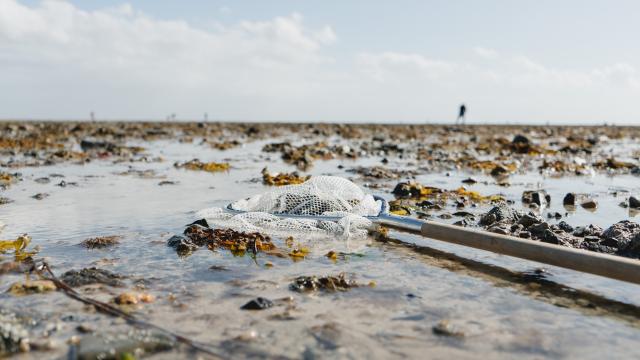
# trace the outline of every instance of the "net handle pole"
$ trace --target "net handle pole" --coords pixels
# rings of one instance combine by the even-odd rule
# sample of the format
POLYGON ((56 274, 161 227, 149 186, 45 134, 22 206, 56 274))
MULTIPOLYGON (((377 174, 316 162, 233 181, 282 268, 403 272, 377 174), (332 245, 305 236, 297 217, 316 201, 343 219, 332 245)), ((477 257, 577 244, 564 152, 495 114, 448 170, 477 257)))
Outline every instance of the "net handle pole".
POLYGON ((632 283, 640 284, 640 261, 622 257, 576 249, 563 246, 530 240, 452 225, 429 221, 406 218, 390 215, 381 215, 377 222, 419 234, 425 237, 459 245, 465 246, 560 267, 632 283))

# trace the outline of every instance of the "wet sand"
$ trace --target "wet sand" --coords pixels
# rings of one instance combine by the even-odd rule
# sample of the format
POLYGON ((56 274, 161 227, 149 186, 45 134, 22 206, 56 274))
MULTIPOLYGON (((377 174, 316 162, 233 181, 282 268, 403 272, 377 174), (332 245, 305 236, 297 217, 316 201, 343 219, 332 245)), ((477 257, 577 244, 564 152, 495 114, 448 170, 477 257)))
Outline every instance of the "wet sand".
MULTIPOLYGON (((637 357, 640 334, 640 290, 638 286, 569 271, 505 257, 391 231, 388 240, 373 236, 348 241, 334 237, 302 243, 310 252, 302 259, 258 253, 241 255, 225 249, 201 248, 186 256, 167 246, 167 241, 197 219, 196 211, 228 203, 267 190, 261 171, 266 166, 271 174, 298 171, 300 175, 335 175, 347 177, 371 192, 396 201, 393 191, 400 182, 411 182, 450 191, 463 187, 484 197, 499 196, 500 201, 463 198, 403 200, 397 204, 411 215, 451 223, 467 218, 470 226, 477 227, 480 218, 499 203, 522 212, 532 212, 553 226, 563 221, 574 227, 594 225, 604 229, 622 220, 638 221, 636 210, 619 205, 639 194, 640 129, 616 127, 478 127, 349 125, 146 123, 1 123, 0 166, 5 204, 0 205, 1 239, 10 241, 26 233, 33 239, 26 250, 37 250, 32 259, 45 259, 60 278, 67 271, 95 267, 122 276, 119 286, 93 284, 76 287, 79 293, 111 304, 148 321, 210 346, 221 357, 369 357, 373 358, 422 357, 444 358, 637 357), (289 287, 297 276, 336 276, 343 273, 360 285, 346 291, 298 293, 289 287), (541 207, 522 202, 523 191, 545 189, 552 201, 541 207), (562 200, 569 191, 596 201, 597 208, 565 207, 562 200), (192 160, 230 164, 224 171, 195 170, 176 166, 192 160), (275 306, 257 312, 240 308, 257 296, 272 300, 275 306), (80 244, 88 238, 118 236, 113 245, 91 249, 80 244), (148 295, 151 301, 128 305, 115 304, 121 294, 148 295), (330 250, 346 253, 334 260, 325 256, 330 250), (439 204, 437 208, 416 204, 426 200, 439 204), (453 216, 463 210, 472 216, 453 216), (514 141, 517 134, 528 141, 514 141), (462 182, 471 177, 476 183, 462 182)), ((16 358, 55 358, 124 346, 120 340, 104 345, 98 340, 133 331, 134 345, 146 346, 149 358, 173 358, 193 355, 187 347, 162 338, 156 347, 123 320, 105 315, 56 291, 17 296, 9 290, 14 283, 26 281, 24 273, 0 273, 0 313, 4 343, 16 342, 16 358)), ((277 248, 289 250, 286 238, 271 239, 277 248)), ((13 250, 1 255, 0 265, 14 261, 13 250)))

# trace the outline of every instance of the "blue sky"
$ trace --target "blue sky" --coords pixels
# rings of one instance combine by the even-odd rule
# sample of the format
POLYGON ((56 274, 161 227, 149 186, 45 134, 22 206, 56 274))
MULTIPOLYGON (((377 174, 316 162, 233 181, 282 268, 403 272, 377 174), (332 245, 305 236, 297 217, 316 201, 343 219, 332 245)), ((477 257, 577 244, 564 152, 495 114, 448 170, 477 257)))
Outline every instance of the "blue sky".
POLYGON ((640 48, 636 45, 640 27, 640 4, 636 1, 516 1, 498 0, 476 1, 188 1, 32 1, 0 0, 0 73, 6 85, 0 93, 8 102, 0 107, 0 118, 86 118, 91 110, 103 118, 151 119, 176 113, 178 118, 199 119, 206 111, 211 119, 235 120, 452 122, 459 102, 469 105, 469 122, 640 123, 635 104, 640 95, 640 48))

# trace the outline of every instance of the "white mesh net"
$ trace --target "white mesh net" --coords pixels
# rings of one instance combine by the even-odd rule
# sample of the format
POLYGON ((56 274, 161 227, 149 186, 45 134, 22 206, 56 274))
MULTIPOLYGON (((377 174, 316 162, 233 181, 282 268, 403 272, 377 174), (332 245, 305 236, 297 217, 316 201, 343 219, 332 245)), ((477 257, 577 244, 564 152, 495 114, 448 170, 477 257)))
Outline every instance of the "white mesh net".
POLYGON ((201 210, 198 215, 205 218, 211 224, 240 231, 250 232, 257 231, 274 236, 325 237, 329 235, 349 238, 366 236, 367 230, 373 224, 365 216, 377 216, 382 204, 351 181, 340 177, 326 176, 318 176, 310 179, 302 184, 277 187, 265 193, 232 203, 231 208, 245 212, 240 214, 231 214, 220 208, 213 208, 201 210), (336 221, 298 218, 284 218, 276 215, 331 216, 336 221))

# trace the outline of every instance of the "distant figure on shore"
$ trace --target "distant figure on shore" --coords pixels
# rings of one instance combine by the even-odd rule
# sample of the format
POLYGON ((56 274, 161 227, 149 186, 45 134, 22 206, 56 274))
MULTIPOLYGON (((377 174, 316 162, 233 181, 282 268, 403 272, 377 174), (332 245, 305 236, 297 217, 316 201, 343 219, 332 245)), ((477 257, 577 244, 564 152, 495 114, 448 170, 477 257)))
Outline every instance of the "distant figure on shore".
POLYGON ((465 120, 466 108, 465 104, 461 104, 459 110, 459 114, 457 118, 455 124, 457 125, 460 121, 460 124, 464 125, 465 120))

